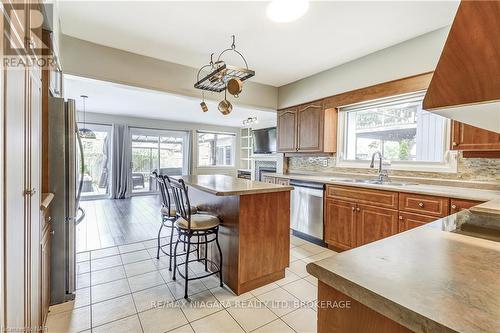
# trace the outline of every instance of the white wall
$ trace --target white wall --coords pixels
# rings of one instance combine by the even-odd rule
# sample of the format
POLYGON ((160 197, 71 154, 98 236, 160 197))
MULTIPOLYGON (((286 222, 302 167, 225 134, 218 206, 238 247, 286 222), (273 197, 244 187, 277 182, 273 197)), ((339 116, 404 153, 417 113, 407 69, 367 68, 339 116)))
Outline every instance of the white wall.
POLYGON ((281 87, 278 91, 278 108, 283 108, 357 89, 434 70, 436 66, 449 30, 447 27, 423 35, 371 54, 281 87))
MULTIPOLYGON (((240 128, 236 127, 218 126, 178 122, 173 121, 131 117, 87 112, 85 119, 87 123, 110 124, 125 124, 132 127, 137 127, 168 130, 179 130, 190 131, 193 145, 191 160, 192 173, 196 175, 205 174, 225 174, 233 176, 237 175, 237 168, 239 167, 240 139, 240 128), (196 131, 198 130, 236 133, 235 167, 197 167, 197 148, 196 131)), ((82 120, 83 115, 80 111, 77 119, 82 120)))
MULTIPOLYGON (((193 87, 198 69, 148 57, 89 42, 65 35, 61 35, 60 46, 61 60, 64 73, 90 78, 172 93, 200 98, 201 91, 193 87)), ((245 83, 244 91, 238 99, 239 104, 265 110, 276 109, 277 105, 278 88, 253 82, 250 80, 245 83)), ((220 100, 220 94, 205 93, 206 99, 220 100)))

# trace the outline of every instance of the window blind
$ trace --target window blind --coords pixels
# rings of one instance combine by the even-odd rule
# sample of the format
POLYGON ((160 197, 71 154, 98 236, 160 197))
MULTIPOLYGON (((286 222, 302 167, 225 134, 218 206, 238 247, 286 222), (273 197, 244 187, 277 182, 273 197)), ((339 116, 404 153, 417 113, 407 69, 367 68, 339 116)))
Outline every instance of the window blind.
POLYGON ((360 111, 382 107, 387 107, 392 105, 396 105, 406 103, 410 103, 422 101, 425 95, 426 91, 418 91, 418 92, 388 97, 349 105, 338 107, 339 111, 344 112, 353 112, 360 111))

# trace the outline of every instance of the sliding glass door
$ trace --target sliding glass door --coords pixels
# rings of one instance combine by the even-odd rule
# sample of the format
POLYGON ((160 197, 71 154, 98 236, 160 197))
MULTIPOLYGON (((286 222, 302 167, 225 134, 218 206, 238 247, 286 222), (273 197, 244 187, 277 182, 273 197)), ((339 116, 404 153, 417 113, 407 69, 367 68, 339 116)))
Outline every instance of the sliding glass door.
MULTIPOLYGON (((81 197, 83 199, 94 199, 107 197, 109 193, 109 184, 111 177, 110 171, 111 169, 111 125, 92 124, 86 123, 85 127, 94 133, 96 137, 86 138, 82 138, 84 160, 83 173, 84 171, 81 197)), ((79 127, 83 127, 83 124, 79 123, 79 127)))
POLYGON ((161 174, 174 175, 180 175, 187 174, 189 165, 188 152, 189 147, 188 143, 189 137, 187 132, 183 131, 167 131, 137 128, 131 129, 131 137, 132 169, 131 173, 132 185, 132 193, 149 193, 157 191, 157 187, 155 182, 151 182, 150 176, 152 171, 157 171, 161 174))

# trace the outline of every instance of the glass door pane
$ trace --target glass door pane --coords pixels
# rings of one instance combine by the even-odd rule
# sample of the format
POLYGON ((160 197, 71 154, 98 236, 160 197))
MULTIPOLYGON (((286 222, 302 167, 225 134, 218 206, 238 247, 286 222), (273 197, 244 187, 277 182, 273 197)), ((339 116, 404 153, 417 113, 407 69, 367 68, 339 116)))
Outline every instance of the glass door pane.
POLYGON ((183 175, 188 173, 189 160, 188 155, 188 132, 182 131, 168 131, 149 129, 132 128, 131 132, 132 148, 132 193, 148 193, 158 191, 157 182, 151 182, 150 176, 152 171, 157 171, 161 174, 172 175, 183 175))
POLYGON ((132 134, 132 193, 149 192, 156 191, 156 186, 150 180, 151 172, 158 169, 158 151, 159 137, 156 135, 150 135, 132 134))
POLYGON ((180 175, 185 174, 184 170, 185 160, 185 156, 184 152, 185 148, 185 139, 182 134, 180 135, 177 133, 172 133, 169 135, 162 135, 160 138, 160 173, 168 175, 180 175))
MULTIPOLYGON (((95 135, 95 139, 91 138, 82 138, 83 153, 84 157, 82 193, 81 194, 82 199, 87 199, 91 198, 104 197, 109 194, 109 184, 111 177, 111 125, 90 124, 86 123, 85 127, 91 130, 95 135)), ((84 124, 78 123, 80 129, 84 124)))

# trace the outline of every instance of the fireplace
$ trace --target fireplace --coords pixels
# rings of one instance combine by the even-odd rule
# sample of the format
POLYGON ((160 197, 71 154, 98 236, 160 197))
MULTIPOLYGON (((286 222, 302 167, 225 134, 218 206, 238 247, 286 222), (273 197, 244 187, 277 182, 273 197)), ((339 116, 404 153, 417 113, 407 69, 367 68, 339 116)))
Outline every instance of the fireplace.
POLYGON ((265 173, 273 173, 277 171, 276 161, 271 161, 268 160, 264 161, 255 161, 255 169, 254 177, 255 175, 255 180, 261 181, 262 179, 262 174, 265 173))

